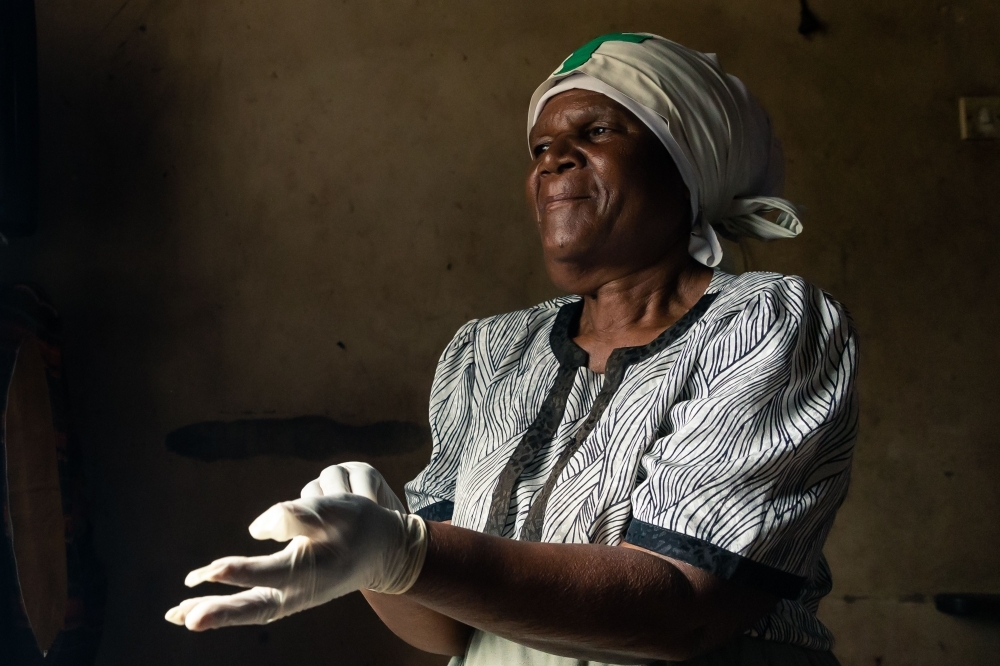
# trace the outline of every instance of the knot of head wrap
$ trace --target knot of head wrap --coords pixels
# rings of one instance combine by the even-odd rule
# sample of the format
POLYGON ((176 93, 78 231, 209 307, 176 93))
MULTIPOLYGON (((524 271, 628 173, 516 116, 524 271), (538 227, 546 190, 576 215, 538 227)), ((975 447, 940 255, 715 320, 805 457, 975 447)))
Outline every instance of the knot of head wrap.
POLYGON ((622 104, 643 121, 665 145, 687 186, 692 205, 690 255, 707 266, 717 266, 723 253, 715 229, 724 235, 769 240, 796 237, 802 230, 799 211, 792 203, 780 197, 784 181, 784 158, 780 143, 774 135, 768 115, 739 79, 724 72, 714 54, 703 54, 656 35, 641 33, 617 33, 596 38, 570 55, 552 75, 536 89, 529 106, 528 134, 548 98, 570 89, 596 90, 622 104), (778 214, 773 222, 763 216, 776 210, 778 214))

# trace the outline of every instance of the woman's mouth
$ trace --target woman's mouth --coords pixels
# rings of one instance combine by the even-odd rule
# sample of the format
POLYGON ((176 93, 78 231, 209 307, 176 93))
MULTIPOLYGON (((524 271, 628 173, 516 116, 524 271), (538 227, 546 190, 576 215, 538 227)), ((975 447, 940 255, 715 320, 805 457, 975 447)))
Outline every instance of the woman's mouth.
POLYGON ((588 195, 576 195, 564 193, 544 197, 543 202, 543 207, 546 209, 562 204, 569 204, 573 202, 585 200, 591 197, 588 195))

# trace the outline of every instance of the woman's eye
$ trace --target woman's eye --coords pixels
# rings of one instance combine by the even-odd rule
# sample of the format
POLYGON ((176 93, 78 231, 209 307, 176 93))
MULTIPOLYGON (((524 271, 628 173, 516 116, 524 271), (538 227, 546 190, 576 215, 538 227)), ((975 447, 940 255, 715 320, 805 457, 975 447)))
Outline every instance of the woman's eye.
POLYGON ((593 137, 602 135, 608 131, 608 128, 602 127, 595 127, 590 129, 590 135, 593 137))
POLYGON ((536 158, 538 157, 548 149, 549 144, 540 144, 534 147, 533 153, 536 158))

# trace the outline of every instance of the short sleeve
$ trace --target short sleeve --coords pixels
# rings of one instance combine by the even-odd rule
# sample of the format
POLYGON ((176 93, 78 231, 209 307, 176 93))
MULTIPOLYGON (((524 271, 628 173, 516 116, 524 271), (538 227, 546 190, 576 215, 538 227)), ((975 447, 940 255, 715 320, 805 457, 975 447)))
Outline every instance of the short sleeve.
POLYGON ((645 476, 632 494, 633 518, 625 538, 628 542, 706 570, 728 580, 748 584, 786 598, 796 598, 818 558, 837 511, 846 494, 857 427, 856 372, 857 359, 856 338, 850 318, 841 306, 820 290, 797 278, 782 278, 766 286, 733 313, 708 324, 707 337, 695 359, 684 395, 671 407, 661 435, 643 458, 641 471, 645 476))
POLYGON ((451 519, 454 509, 456 480, 463 447, 467 439, 471 421, 471 402, 475 368, 474 357, 474 337, 478 320, 473 320, 464 325, 456 334, 440 357, 433 381, 429 405, 429 419, 432 438, 432 450, 429 464, 404 487, 409 510, 427 520, 442 521, 451 519))

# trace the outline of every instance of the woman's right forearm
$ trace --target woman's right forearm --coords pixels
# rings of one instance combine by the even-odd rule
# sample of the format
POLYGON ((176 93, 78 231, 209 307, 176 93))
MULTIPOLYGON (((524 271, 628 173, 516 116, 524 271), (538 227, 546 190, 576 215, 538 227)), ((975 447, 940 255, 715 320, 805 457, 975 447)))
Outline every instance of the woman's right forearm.
POLYGON ((399 595, 384 594, 363 590, 362 594, 385 625, 400 638, 409 644, 421 650, 432 653, 453 656, 463 656, 472 631, 470 627, 442 614, 427 608, 409 598, 399 595))

